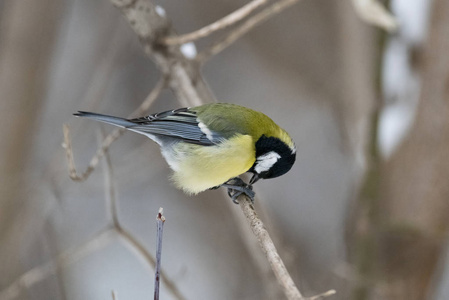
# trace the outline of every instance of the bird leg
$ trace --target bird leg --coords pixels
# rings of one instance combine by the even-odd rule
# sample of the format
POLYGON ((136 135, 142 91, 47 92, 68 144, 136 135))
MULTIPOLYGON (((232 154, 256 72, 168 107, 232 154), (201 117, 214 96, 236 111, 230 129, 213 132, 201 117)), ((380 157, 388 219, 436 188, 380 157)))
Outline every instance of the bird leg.
POLYGON ((228 188, 228 194, 231 198, 232 200, 235 204, 239 204, 238 200, 236 199, 243 193, 247 195, 251 200, 254 203, 255 192, 252 189, 252 185, 246 184, 241 178, 235 177, 222 184, 221 186, 224 187, 228 188))

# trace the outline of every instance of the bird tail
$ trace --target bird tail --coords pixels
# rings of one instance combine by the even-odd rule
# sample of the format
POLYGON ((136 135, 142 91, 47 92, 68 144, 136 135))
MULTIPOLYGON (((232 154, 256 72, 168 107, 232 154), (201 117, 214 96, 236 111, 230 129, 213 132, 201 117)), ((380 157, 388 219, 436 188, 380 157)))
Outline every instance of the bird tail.
POLYGON ((90 112, 79 111, 73 115, 80 117, 84 117, 98 121, 114 125, 119 127, 126 128, 135 125, 135 124, 123 118, 94 113, 90 112))

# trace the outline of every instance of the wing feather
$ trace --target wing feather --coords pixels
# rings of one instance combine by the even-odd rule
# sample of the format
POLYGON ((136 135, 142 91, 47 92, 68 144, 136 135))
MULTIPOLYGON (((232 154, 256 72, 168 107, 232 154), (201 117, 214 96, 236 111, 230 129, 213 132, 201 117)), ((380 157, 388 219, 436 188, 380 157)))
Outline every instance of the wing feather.
POLYGON ((213 140, 208 138, 205 132, 198 126, 199 122, 197 118, 196 112, 191 111, 187 108, 179 108, 181 109, 172 110, 159 113, 140 118, 128 120, 136 125, 128 126, 127 128, 140 133, 173 138, 182 140, 191 143, 207 146, 217 144, 221 138, 215 132, 213 140))
POLYGON ((181 109, 172 110, 134 119, 127 119, 94 113, 79 111, 75 116, 86 117, 128 129, 135 132, 150 136, 174 140, 182 140, 189 143, 197 144, 207 146, 214 145, 222 142, 223 138, 221 135, 204 127, 204 123, 199 127, 200 122, 195 111, 192 111, 187 108, 179 108, 181 109))

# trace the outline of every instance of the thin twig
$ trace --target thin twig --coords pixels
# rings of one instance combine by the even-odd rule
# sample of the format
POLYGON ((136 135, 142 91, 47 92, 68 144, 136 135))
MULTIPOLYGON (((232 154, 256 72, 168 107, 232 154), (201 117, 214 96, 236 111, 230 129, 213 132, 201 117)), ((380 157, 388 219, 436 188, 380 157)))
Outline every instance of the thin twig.
POLYGON ((284 1, 279 1, 271 5, 249 19, 244 22, 241 26, 232 31, 226 36, 222 39, 219 40, 208 48, 199 53, 196 58, 196 61, 201 64, 208 60, 211 57, 219 53, 253 28, 263 22, 267 20, 275 14, 276 14, 299 1, 301 0, 282 0, 284 1))
POLYGON ((254 234, 257 238, 262 249, 284 293, 289 300, 316 299, 320 299, 335 294, 335 290, 331 290, 323 294, 309 298, 304 298, 299 291, 280 257, 270 236, 263 223, 255 211, 251 201, 248 197, 241 195, 238 199, 241 208, 254 234))
POLYGON ((226 28, 240 21, 249 15, 258 8, 267 3, 267 0, 254 0, 239 9, 224 17, 218 20, 213 23, 193 32, 187 34, 176 36, 171 36, 163 38, 161 42, 166 45, 173 45, 182 44, 196 40, 207 36, 215 32, 226 28))
MULTIPOLYGON (((113 175, 113 169, 112 165, 111 158, 108 151, 105 151, 104 160, 103 159, 104 169, 104 178, 105 196, 107 209, 109 213, 111 220, 112 226, 116 228, 120 226, 117 209, 117 199, 115 187, 113 180, 114 176, 113 175)), ((101 142, 104 138, 103 131, 100 131, 101 136, 99 137, 101 142)))
POLYGON ((154 300, 159 300, 160 275, 161 265, 162 244, 163 230, 163 226, 165 222, 165 218, 163 215, 163 208, 160 208, 156 218, 157 228, 156 250, 156 262, 155 271, 154 292, 154 300))
MULTIPOLYGON (((115 228, 119 234, 119 235, 124 241, 126 246, 129 246, 129 249, 135 252, 144 258, 145 261, 154 269, 156 264, 155 262, 155 258, 150 254, 142 243, 138 240, 129 232, 123 227, 120 226, 115 228)), ((187 299, 180 293, 177 287, 165 274, 162 270, 161 275, 162 281, 166 287, 173 295, 176 299, 183 300, 187 299)))
POLYGON ((118 300, 117 294, 116 293, 113 289, 111 292, 112 300, 118 300))
MULTIPOLYGON (((71 144, 70 135, 70 131, 68 125, 64 123, 63 127, 64 139, 63 147, 66 151, 66 155, 68 164, 70 178, 75 181, 82 181, 86 180, 96 167, 103 156, 112 143, 120 137, 125 131, 124 129, 116 129, 111 132, 103 141, 101 145, 97 150, 95 154, 92 158, 88 166, 84 172, 78 175, 74 161, 73 152, 71 144)), ((145 113, 151 105, 158 97, 165 87, 166 85, 166 78, 164 77, 158 82, 154 88, 147 97, 142 103, 129 117, 134 117, 145 113)))

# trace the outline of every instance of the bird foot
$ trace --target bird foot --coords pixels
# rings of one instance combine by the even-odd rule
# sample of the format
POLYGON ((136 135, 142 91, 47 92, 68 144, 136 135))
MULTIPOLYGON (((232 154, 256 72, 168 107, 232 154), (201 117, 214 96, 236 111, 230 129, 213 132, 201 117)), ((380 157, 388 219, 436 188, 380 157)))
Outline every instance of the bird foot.
POLYGON ((252 185, 247 184, 241 179, 237 177, 236 177, 229 180, 225 183, 220 186, 228 188, 228 194, 229 196, 235 204, 239 204, 238 200, 236 199, 242 194, 246 194, 251 200, 253 204, 254 202, 255 193, 252 189, 252 185))

